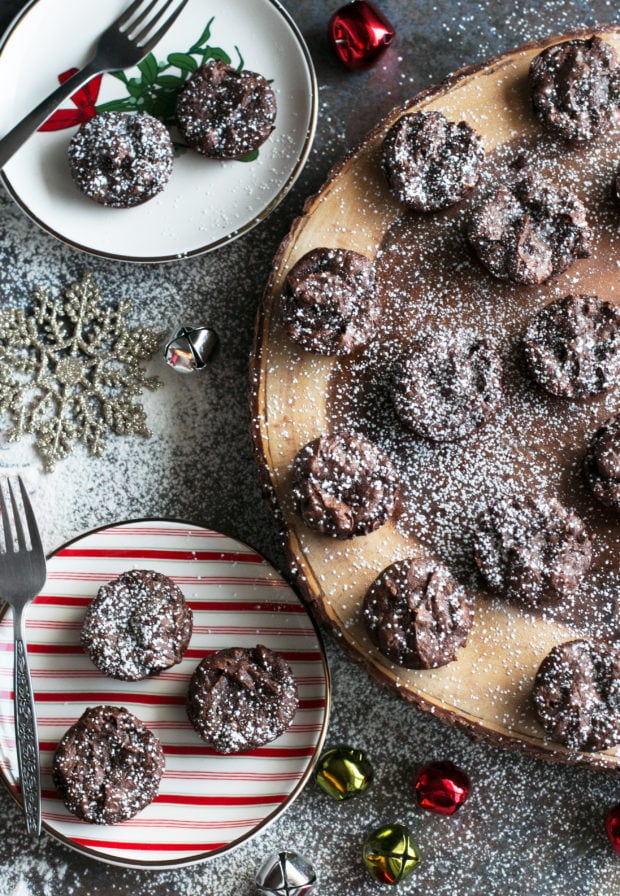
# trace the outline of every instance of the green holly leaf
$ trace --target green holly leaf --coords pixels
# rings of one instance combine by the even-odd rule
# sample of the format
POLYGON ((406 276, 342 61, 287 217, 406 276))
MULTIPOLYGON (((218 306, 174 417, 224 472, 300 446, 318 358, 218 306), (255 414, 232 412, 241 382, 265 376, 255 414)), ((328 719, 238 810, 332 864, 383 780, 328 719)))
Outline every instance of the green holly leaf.
POLYGON ((236 160, 240 162, 247 163, 254 161, 258 158, 260 150, 256 149, 242 157, 236 160))
POLYGON ((114 72, 109 72, 110 76, 111 76, 119 80, 124 84, 127 84, 128 78, 123 71, 112 71, 114 72))
MULTIPOLYGON (((113 77, 122 82, 129 96, 97 105, 97 112, 112 111, 131 111, 148 112, 170 127, 175 124, 175 108, 178 95, 188 78, 207 60, 221 61, 228 65, 233 65, 231 57, 222 47, 208 45, 211 34, 211 30, 215 17, 211 17, 206 24, 200 36, 188 51, 170 53, 165 60, 158 60, 151 52, 138 66, 140 77, 128 78, 124 71, 110 72, 113 77), (172 74, 173 69, 178 70, 179 74, 172 74)), ((235 45, 234 50, 238 60, 237 71, 241 71, 245 64, 239 47, 235 45)), ((241 161, 252 162, 259 156, 257 151, 247 155, 241 161)))
POLYGON ((157 77, 159 70, 157 61, 154 55, 150 53, 139 63, 138 68, 141 72, 143 81, 149 84, 153 84, 157 77))
POLYGON ((178 91, 172 91, 156 90, 144 98, 144 110, 150 114, 157 118, 165 124, 170 125, 174 119, 178 91))
POLYGON ((229 65, 231 64, 231 58, 224 50, 218 47, 213 47, 207 46, 204 51, 202 57, 203 64, 208 59, 213 59, 224 62, 229 65))
POLYGON ((198 64, 194 58, 187 53, 171 53, 167 58, 169 63, 185 72, 192 73, 198 68, 198 64))
POLYGON ((136 99, 133 97, 129 97, 121 99, 109 101, 105 103, 99 104, 96 107, 97 113, 101 113, 111 111, 117 111, 121 112, 126 111, 131 111, 135 110, 136 104, 136 99))
POLYGON ((208 22, 203 31, 200 37, 191 48, 189 52, 194 53, 199 52, 210 37, 211 31, 211 26, 214 20, 214 16, 208 22))
POLYGON ((138 79, 132 78, 128 82, 126 86, 129 94, 135 98, 140 97, 144 94, 145 89, 145 85, 138 79))
POLYGON ((178 90, 184 85, 185 78, 172 75, 160 75, 157 79, 156 85, 167 90, 178 90))

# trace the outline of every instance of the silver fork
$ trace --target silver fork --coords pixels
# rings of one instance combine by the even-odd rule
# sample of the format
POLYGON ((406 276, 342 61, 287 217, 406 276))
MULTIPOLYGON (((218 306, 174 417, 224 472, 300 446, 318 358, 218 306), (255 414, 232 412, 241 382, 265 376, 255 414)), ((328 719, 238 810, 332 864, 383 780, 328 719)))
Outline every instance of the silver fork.
POLYGON ((0 140, 0 170, 27 139, 52 113, 63 101, 85 83, 98 74, 128 68, 139 63, 156 45, 181 13, 189 0, 167 0, 157 8, 159 0, 151 0, 143 10, 144 0, 136 0, 99 36, 91 59, 84 68, 74 74, 44 100, 0 140), (174 2, 174 9, 158 28, 154 29, 174 2))
POLYGON ((30 545, 28 546, 14 491, 9 479, 5 480, 7 493, 6 498, 0 481, 0 511, 5 546, 0 545, 0 596, 12 607, 14 631, 14 709, 17 759, 27 830, 32 836, 38 836, 41 828, 41 799, 38 737, 33 692, 27 654, 23 610, 41 590, 46 580, 46 560, 31 504, 22 480, 18 478, 30 545), (12 516, 17 546, 15 546, 11 518, 12 516))

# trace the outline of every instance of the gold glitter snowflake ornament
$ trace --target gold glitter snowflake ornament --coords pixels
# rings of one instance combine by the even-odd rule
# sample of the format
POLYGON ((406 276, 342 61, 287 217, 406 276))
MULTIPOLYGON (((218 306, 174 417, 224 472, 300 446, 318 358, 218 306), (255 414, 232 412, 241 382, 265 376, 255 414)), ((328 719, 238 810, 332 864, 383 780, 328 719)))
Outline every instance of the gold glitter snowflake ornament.
POLYGON ((149 436, 144 408, 135 399, 146 388, 152 390, 162 385, 156 377, 148 377, 140 363, 151 359, 163 336, 146 328, 129 329, 126 318, 131 309, 131 303, 121 300, 114 306, 104 303, 100 291, 89 274, 80 281, 70 285, 62 298, 51 298, 46 290, 36 289, 34 306, 30 314, 20 308, 0 312, 0 412, 6 412, 13 423, 7 434, 8 441, 16 441, 31 433, 48 472, 71 452, 76 442, 82 442, 93 456, 103 454, 106 434, 149 436))

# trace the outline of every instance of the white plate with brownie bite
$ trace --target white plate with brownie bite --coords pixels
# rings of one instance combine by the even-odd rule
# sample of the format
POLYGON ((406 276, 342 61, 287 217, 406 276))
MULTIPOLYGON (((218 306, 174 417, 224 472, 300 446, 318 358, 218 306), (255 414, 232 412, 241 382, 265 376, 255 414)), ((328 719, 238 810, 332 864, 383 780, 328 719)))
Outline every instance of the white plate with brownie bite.
MULTIPOLYGON (((166 868, 204 861, 242 843, 282 813, 306 784, 326 734, 329 709, 329 678, 320 636, 296 594, 265 560, 244 544, 209 530, 179 522, 148 520, 123 523, 94 531, 63 546, 49 558, 47 582, 28 614, 27 633, 40 741, 44 831, 90 858, 129 867, 166 868), (160 739, 167 763, 156 799, 128 821, 113 825, 89 824, 68 813, 50 777, 54 753, 61 738, 89 706, 123 706, 160 739), (101 586, 133 569, 149 569, 169 577, 180 588, 193 613, 193 634, 181 662, 144 680, 124 681, 104 676, 84 653, 80 638, 85 612, 101 586), (187 690, 194 670, 205 656, 229 647, 254 648, 258 643, 277 653, 292 668, 300 704, 290 726, 280 737, 248 753, 221 754, 205 745, 186 715, 187 690)), ((11 794, 19 801, 12 695, 12 625, 8 611, 0 621, 0 773, 11 794)))
MULTIPOLYGON (((590 39, 590 31, 549 38, 511 51, 485 65, 465 69, 392 111, 330 174, 280 247, 259 315, 254 361, 255 448, 264 480, 277 501, 286 549, 299 574, 299 586, 324 622, 339 633, 341 646, 381 685, 427 711, 497 745, 517 747, 544 758, 615 769, 620 765, 620 748, 583 751, 563 745, 542 729, 533 710, 532 689, 539 665, 554 646, 582 637, 619 642, 620 518, 591 494, 582 471, 588 445, 601 423, 619 409, 620 388, 581 398, 555 396, 537 384, 523 362, 523 337, 537 311, 568 294, 594 295, 618 305, 619 209, 611 195, 617 164, 617 118, 607 134, 590 138, 583 146, 565 145, 545 132, 533 113, 527 85, 530 61, 546 47, 571 38, 590 39), (481 174, 481 194, 514 177, 524 164, 574 194, 584 204, 592 233, 591 254, 583 253, 549 280, 531 285, 494 278, 473 255, 464 233, 479 195, 470 195, 453 208, 430 214, 407 211, 389 187, 381 165, 382 143, 391 126, 406 113, 441 112, 452 122, 466 121, 482 138, 487 156, 481 174), (592 544, 592 561, 575 593, 553 605, 531 607, 486 589, 474 561, 475 531, 483 511, 513 497, 525 500, 528 493, 541 497, 551 509, 555 500, 579 516, 592 544), (458 441, 434 442, 408 431, 395 412, 389 375, 395 359, 421 334, 445 334, 445 340, 464 329, 493 341, 504 365, 504 396, 493 417, 458 441), (473 628, 455 660, 437 668, 406 668, 379 652, 364 624, 364 596, 387 565, 409 558, 438 558, 466 585, 475 607, 473 628), (297 505, 295 459, 303 448, 324 433, 359 432, 388 454, 400 473, 401 495, 392 518, 375 530, 354 538, 334 538, 306 524, 297 505), (288 273, 299 260, 321 246, 360 253, 374 261, 382 309, 380 328, 367 346, 345 357, 309 351, 289 338, 286 303, 280 299, 288 273)), ((618 51, 620 29, 610 25, 597 32, 618 51)))
MULTIPOLYGON (((50 124, 59 129, 36 132, 8 163, 1 176, 12 197, 35 222, 62 241, 92 254, 136 262, 160 262, 198 255, 228 243, 260 223, 284 197, 303 168, 311 147, 317 114, 316 79, 308 50, 293 20, 276 0, 236 0, 211 8, 200 0, 192 0, 147 60, 120 79, 107 73, 65 102, 50 124), (141 205, 121 209, 102 206, 80 192, 71 178, 66 149, 79 124, 101 111, 148 111, 168 121, 181 80, 209 59, 229 61, 233 68, 258 72, 270 82, 278 104, 274 130, 249 161, 221 161, 177 145, 171 177, 161 192, 141 205)), ((82 67, 96 38, 127 4, 124 0, 96 0, 88 4, 88 16, 79 0, 33 0, 9 27, 0 49, 0 133, 5 133, 56 86, 67 70, 82 67)), ((176 145, 184 142, 173 128, 172 135, 176 145)))

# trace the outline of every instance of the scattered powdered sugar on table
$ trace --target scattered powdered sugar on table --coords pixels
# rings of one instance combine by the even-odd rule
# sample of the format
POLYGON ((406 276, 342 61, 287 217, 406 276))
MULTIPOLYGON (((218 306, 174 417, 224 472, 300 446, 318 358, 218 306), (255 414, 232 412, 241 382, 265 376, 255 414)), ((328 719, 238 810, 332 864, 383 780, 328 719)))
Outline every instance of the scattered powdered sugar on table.
MULTIPOLYGON (((0 197, 0 293, 2 301, 22 305, 35 284, 59 288, 90 267, 108 289, 136 300, 136 316, 165 330, 183 321, 207 322, 224 338, 220 356, 204 378, 183 378, 154 364, 166 385, 156 396, 146 396, 153 437, 96 460, 81 454, 45 478, 25 445, 0 448, 1 466, 21 464, 44 512, 41 521, 49 549, 89 527, 131 516, 170 514, 209 525, 243 539, 285 567, 269 514, 262 504, 247 429, 247 357, 252 337, 254 312, 277 245, 306 196, 319 187, 329 166, 392 106, 466 62, 476 62, 520 42, 588 23, 617 18, 617 7, 605 0, 590 3, 553 0, 544 4, 457 1, 441 7, 427 0, 412 5, 386 0, 381 9, 397 27, 397 41, 375 69, 363 75, 347 75, 327 58, 321 37, 332 8, 320 1, 293 6, 285 2, 309 38, 321 85, 317 142, 295 191, 272 217, 246 238, 205 258, 150 269, 113 264, 72 252, 41 233, 5 199, 0 197)), ((255 896, 254 873, 263 857, 271 851, 296 848, 311 859, 319 876, 319 896, 366 896, 394 891, 371 882, 361 862, 361 841, 374 826, 398 820, 410 824, 421 849, 422 863, 396 892, 440 896, 618 896, 620 867, 603 834, 604 811, 620 799, 617 777, 579 768, 557 766, 471 741, 461 733, 379 691, 330 641, 327 646, 333 685, 332 717, 327 747, 346 741, 365 750, 375 769, 375 782, 363 798, 337 804, 311 782, 297 801, 268 830, 229 854, 192 868, 158 872, 121 869, 85 859, 46 836, 34 843, 25 835, 21 813, 8 796, 1 795, 0 896, 180 896, 255 896), (415 770, 432 759, 450 758, 468 772, 474 785, 470 799, 453 819, 424 814, 416 808, 410 789, 415 770)), ((612 399, 604 398, 581 408, 566 405, 564 413, 592 431, 601 417, 617 409, 612 399)), ((532 403, 523 389, 512 396, 534 415, 532 483, 542 474, 544 439, 538 436, 532 403)), ((451 449, 439 450, 437 475, 459 477, 468 496, 476 496, 476 484, 451 466, 451 449)), ((458 522, 438 532, 434 545, 442 554, 459 557, 458 522)), ((509 430, 513 445, 504 445, 495 469, 508 472, 523 442, 519 431, 509 430)), ((555 475, 560 482, 577 470, 576 459, 555 475)), ((492 294, 480 297, 493 309, 492 294)), ((424 469, 425 449, 420 449, 420 469, 424 469)))
POLYGON ((413 712, 395 698, 369 687, 365 673, 349 664, 336 646, 327 646, 333 678, 333 714, 327 747, 350 741, 355 730, 355 746, 365 751, 374 766, 375 780, 365 795, 342 804, 333 801, 313 782, 279 820, 249 843, 207 864, 174 871, 144 872, 120 869, 85 860, 46 837, 33 847, 24 833, 19 811, 6 801, 6 829, 0 866, 0 895, 9 896, 107 896, 112 893, 143 896, 195 896, 196 891, 221 896, 255 896, 254 873, 263 857, 273 851, 294 848, 312 860, 319 878, 318 893, 339 896, 344 893, 365 896, 393 892, 371 881, 361 862, 361 843, 374 827, 397 820, 408 823, 419 846, 423 860, 410 879, 398 887, 398 893, 417 894, 428 892, 449 896, 483 893, 487 896, 565 896, 578 893, 615 896, 619 877, 616 860, 609 850, 602 829, 605 808, 618 800, 617 784, 612 776, 535 761, 523 756, 476 743, 424 714, 413 712), (414 804, 413 781, 416 772, 425 762, 448 757, 468 772, 473 784, 471 796, 455 817, 445 818, 425 813, 414 804))

